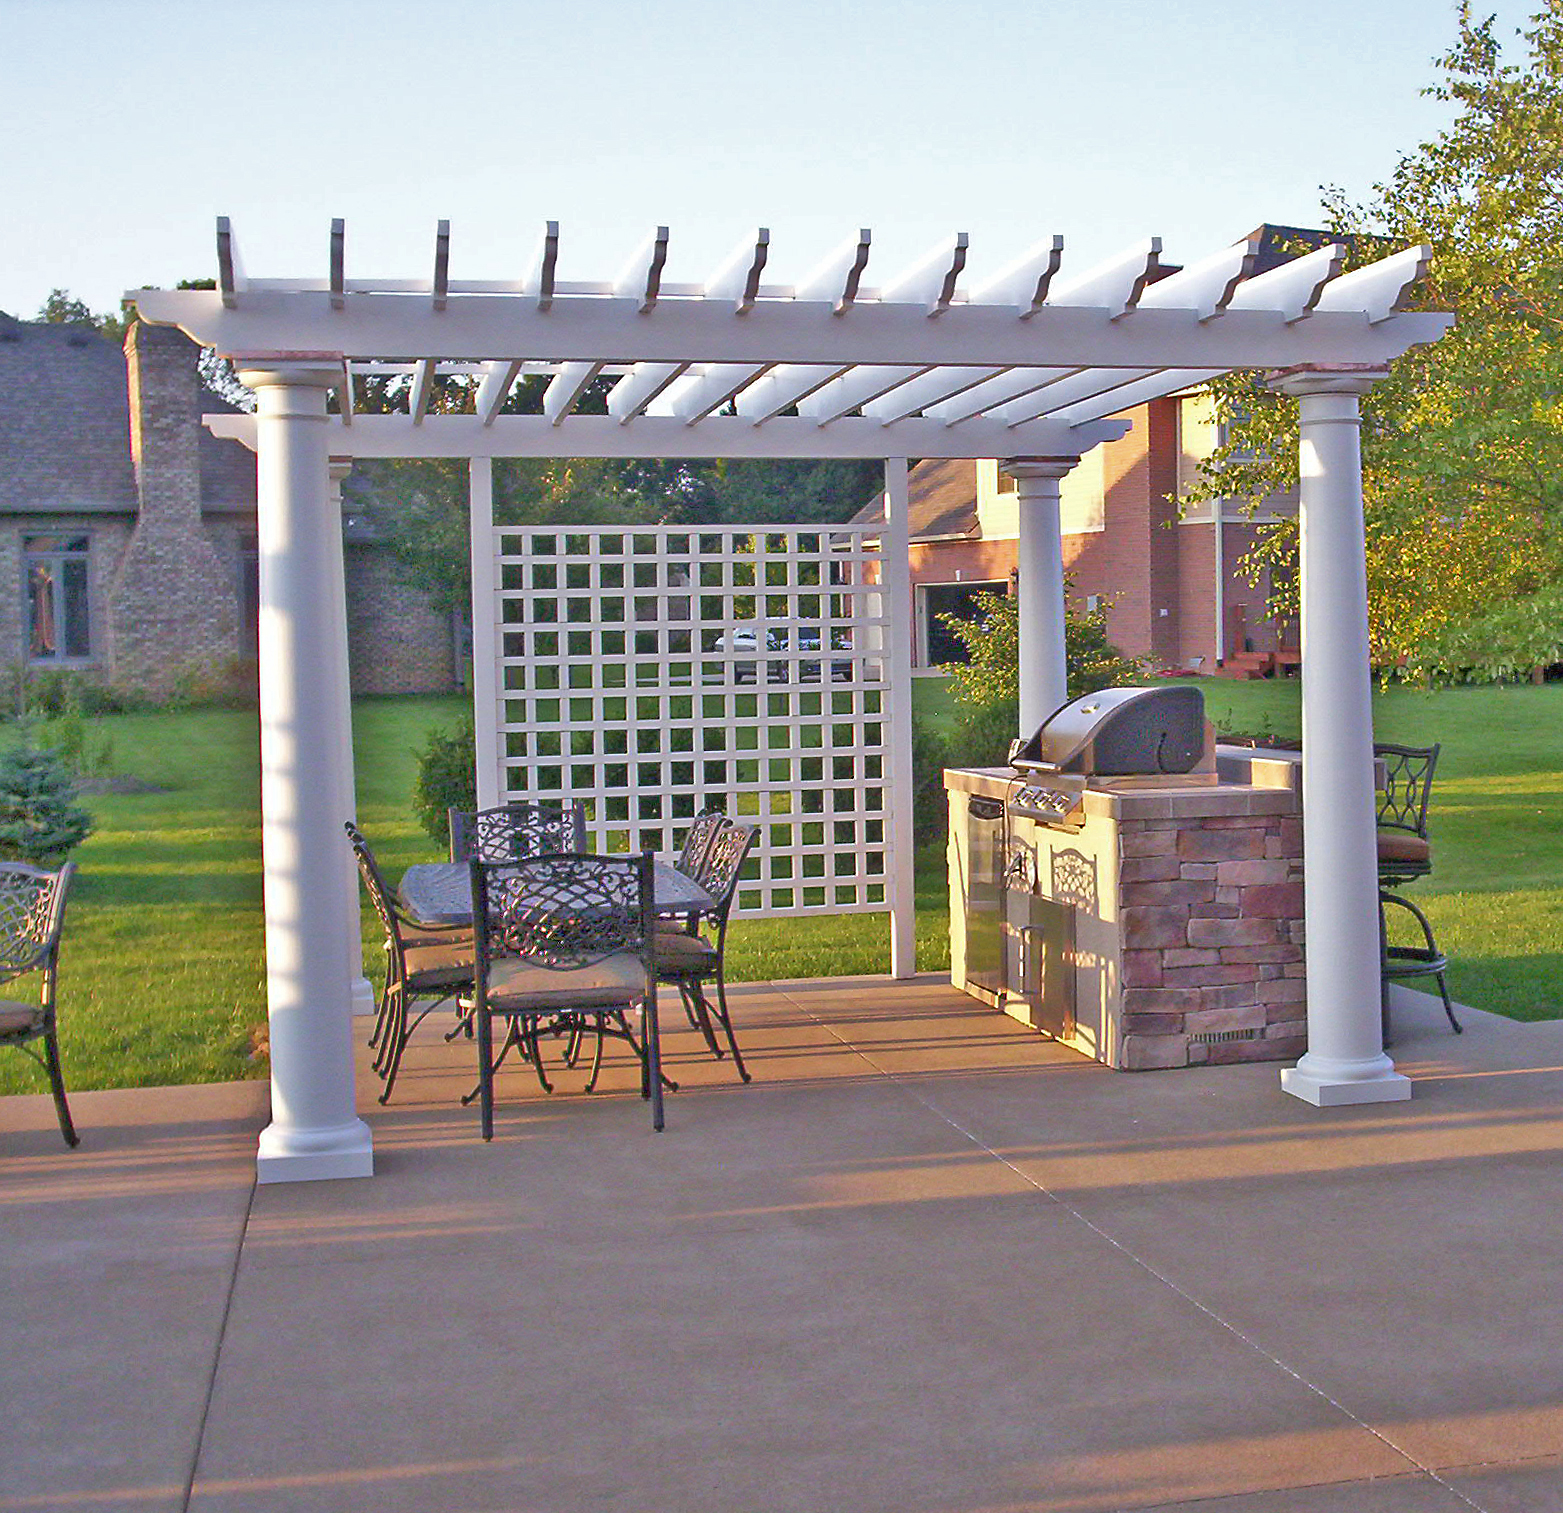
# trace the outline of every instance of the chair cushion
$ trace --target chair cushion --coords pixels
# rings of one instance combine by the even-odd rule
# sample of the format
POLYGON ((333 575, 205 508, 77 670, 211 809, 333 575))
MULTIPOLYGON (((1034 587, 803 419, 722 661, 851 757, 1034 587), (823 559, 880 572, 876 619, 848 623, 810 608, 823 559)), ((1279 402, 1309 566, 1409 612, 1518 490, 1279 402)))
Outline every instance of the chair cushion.
POLYGON ((1391 830, 1380 830, 1377 834, 1377 852, 1380 862, 1393 861, 1419 863, 1430 863, 1430 844, 1427 839, 1410 833, 1391 830))
POLYGON ((404 950, 408 988, 414 992, 425 992, 470 983, 474 973, 475 953, 472 939, 468 937, 453 944, 421 945, 404 950))
POLYGON ((0 1000, 0 1036, 24 1035, 40 1026, 42 1022, 42 1009, 38 1006, 10 1000, 0 1000))
POLYGON ((618 952, 588 966, 558 970, 534 964, 525 958, 503 958, 491 964, 488 981, 489 1009, 499 1012, 523 1012, 535 1008, 543 1012, 625 1005, 643 997, 646 990, 646 968, 640 957, 630 952, 618 952))
POLYGON ((468 952, 472 950, 473 931, 470 927, 439 930, 431 928, 427 930, 405 927, 399 931, 404 948, 431 946, 447 946, 464 947, 468 952))
POLYGON ((703 973, 715 970, 717 955, 715 948, 701 937, 659 928, 654 935, 655 960, 659 972, 703 973))

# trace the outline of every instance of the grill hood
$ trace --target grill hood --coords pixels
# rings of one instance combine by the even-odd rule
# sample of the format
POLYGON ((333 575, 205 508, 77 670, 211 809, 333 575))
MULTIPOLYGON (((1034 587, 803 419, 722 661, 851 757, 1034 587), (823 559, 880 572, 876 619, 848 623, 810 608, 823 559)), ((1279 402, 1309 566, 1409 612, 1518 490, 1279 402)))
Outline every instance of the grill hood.
POLYGON ((1024 772, 1059 772, 1106 776, 1190 773, 1200 766, 1207 750, 1203 695, 1197 687, 1118 687, 1086 695, 1059 707, 1027 741, 1017 742, 1011 754, 1011 765, 1024 772))

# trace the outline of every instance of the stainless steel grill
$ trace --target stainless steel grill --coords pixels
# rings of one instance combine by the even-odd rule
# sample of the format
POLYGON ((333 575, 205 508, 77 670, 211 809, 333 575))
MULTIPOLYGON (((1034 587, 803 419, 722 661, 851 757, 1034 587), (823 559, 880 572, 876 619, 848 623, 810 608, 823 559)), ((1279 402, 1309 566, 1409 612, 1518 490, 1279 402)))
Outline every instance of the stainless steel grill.
POLYGON ((1202 693, 1195 687, 1171 686, 1115 688, 1090 694, 1063 705, 1011 754, 1012 765, 1020 772, 1052 779, 1063 773, 1102 777, 1159 774, 1183 774, 1193 771, 1206 755, 1206 734, 1202 693))

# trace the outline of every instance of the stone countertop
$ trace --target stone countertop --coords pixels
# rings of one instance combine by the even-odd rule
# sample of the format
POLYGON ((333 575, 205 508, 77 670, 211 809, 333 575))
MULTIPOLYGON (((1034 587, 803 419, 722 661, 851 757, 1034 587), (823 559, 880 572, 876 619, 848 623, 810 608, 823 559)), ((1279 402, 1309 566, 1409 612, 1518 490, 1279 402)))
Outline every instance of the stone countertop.
MULTIPOLYGON (((1084 814, 1117 820, 1136 820, 1293 813, 1300 802, 1300 768, 1296 753, 1266 752, 1217 746, 1217 773, 1122 779, 1100 778, 1089 781, 1084 794, 1084 814)), ((945 769, 946 789, 1006 800, 1025 780, 1009 767, 945 769)))

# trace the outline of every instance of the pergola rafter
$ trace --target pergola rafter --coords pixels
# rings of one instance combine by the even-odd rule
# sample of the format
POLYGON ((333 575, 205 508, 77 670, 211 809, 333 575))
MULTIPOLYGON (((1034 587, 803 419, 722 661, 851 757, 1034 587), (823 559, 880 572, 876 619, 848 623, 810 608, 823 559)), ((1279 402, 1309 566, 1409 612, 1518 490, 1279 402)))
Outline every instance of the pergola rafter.
MULTIPOLYGON (((744 239, 701 284, 667 280, 670 232, 659 226, 612 280, 561 279, 561 230, 551 221, 518 278, 453 279, 449 223, 439 223, 429 279, 349 278, 345 226, 333 222, 325 278, 259 279, 247 274, 229 221, 218 221, 216 290, 132 290, 138 312, 232 358, 258 397, 257 414, 208 417, 209 427, 258 451, 261 574, 263 790, 274 1119, 260 1140, 263 1181, 368 1174, 369 1134, 354 1112, 348 1037, 356 902, 339 827, 352 802, 341 547, 328 474, 354 457, 471 458, 475 594, 493 585, 490 457, 881 458, 886 460, 885 595, 891 627, 907 605, 906 458, 998 458, 1014 476, 1020 520, 1021 720, 1029 729, 1065 697, 1059 482, 1084 453, 1128 429, 1125 411, 1236 369, 1277 370, 1277 385, 1299 397, 1302 430, 1304 793, 1310 1050, 1282 1085, 1315 1104, 1406 1097, 1409 1087, 1383 1052, 1378 1009, 1378 947, 1357 399, 1408 348, 1439 339, 1452 318, 1400 308, 1428 255, 1416 247, 1342 274, 1343 248, 1331 245, 1256 275, 1254 245, 1239 244, 1177 269, 1152 237, 1097 265, 1072 268, 1061 238, 1043 239, 972 290, 963 285, 972 247, 959 233, 877 287, 869 281, 873 236, 858 230, 793 285, 767 281, 776 251, 764 227, 744 239), (354 402, 357 377, 406 378, 407 409, 369 414, 354 402), (465 379, 470 413, 431 410, 439 379, 465 379), (521 379, 544 379, 541 414, 506 411, 521 379), (582 413, 581 400, 597 382, 608 384, 607 413, 582 413)), ((903 826, 892 910, 892 971, 910 971, 910 723, 890 740, 891 826, 903 826)), ((489 646, 476 647, 475 688, 497 699, 489 646)), ((910 679, 910 660, 889 647, 892 677, 910 679)))

